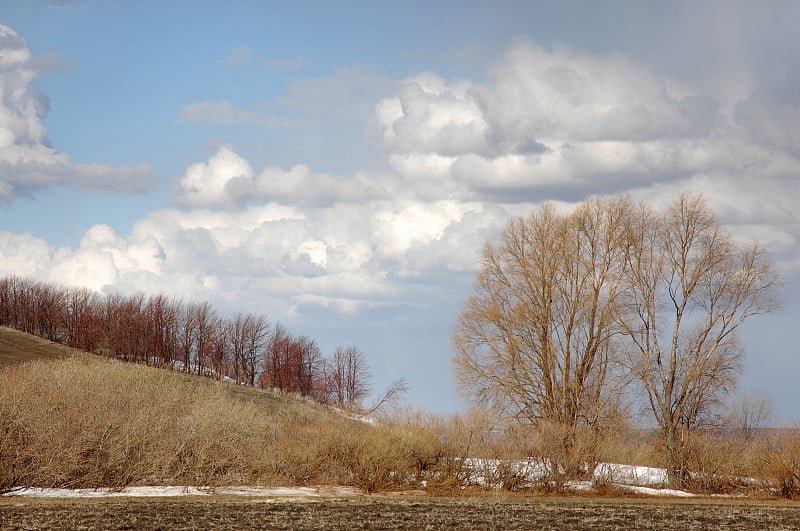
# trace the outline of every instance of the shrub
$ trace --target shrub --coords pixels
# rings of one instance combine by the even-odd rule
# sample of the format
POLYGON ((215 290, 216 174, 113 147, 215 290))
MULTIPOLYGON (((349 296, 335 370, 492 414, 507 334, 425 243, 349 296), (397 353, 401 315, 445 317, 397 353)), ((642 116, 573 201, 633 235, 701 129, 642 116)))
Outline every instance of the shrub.
POLYGON ((769 439, 769 447, 762 462, 762 476, 765 480, 768 487, 774 489, 784 498, 793 499, 800 497, 800 427, 793 428, 781 428, 774 430, 769 439))

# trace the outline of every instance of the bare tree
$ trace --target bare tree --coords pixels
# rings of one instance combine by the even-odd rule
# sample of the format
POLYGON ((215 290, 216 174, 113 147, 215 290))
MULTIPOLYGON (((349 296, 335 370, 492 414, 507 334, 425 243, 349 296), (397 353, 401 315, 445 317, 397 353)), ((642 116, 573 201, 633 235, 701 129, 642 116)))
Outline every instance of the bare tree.
POLYGON ((40 337, 53 341, 64 342, 63 324, 65 297, 65 290, 60 287, 38 281, 31 288, 31 297, 30 302, 32 321, 31 333, 40 337))
POLYGON ((229 376, 238 383, 242 382, 245 342, 246 318, 245 314, 239 312, 226 321, 225 336, 230 352, 231 359, 230 361, 229 376))
POLYGON ((403 378, 393 380, 383 393, 376 398, 375 402, 365 409, 364 414, 369 415, 387 408, 395 407, 402 402, 408 390, 408 386, 407 381, 403 378))
POLYGON ((269 324, 265 316, 259 315, 248 314, 245 322, 243 352, 243 367, 245 380, 248 385, 255 385, 255 381, 256 375, 263 365, 265 356, 265 350, 267 342, 269 324))
POLYGON ((768 257, 757 244, 739 245, 716 222, 707 203, 701 196, 682 194, 663 214, 643 205, 629 227, 626 275, 625 306, 619 320, 623 332, 629 340, 630 368, 641 383, 656 421, 663 433, 670 485, 683 486, 687 475, 679 436, 680 430, 695 427, 711 406, 717 404, 736 383, 740 370, 741 349, 736 333, 746 318, 772 311, 777 305, 776 290, 778 280, 768 257))
POLYGON ((196 303, 190 303, 181 305, 180 311, 178 317, 177 346, 180 357, 181 371, 186 372, 192 372, 192 365, 193 359, 196 359, 196 303))
POLYGON ((193 326, 194 336, 193 340, 196 352, 195 360, 196 370, 197 374, 207 374, 211 367, 211 356, 214 339, 218 336, 220 319, 207 300, 203 302, 191 305, 193 312, 193 326))
POLYGON ((97 308, 99 304, 96 295, 87 288, 73 288, 66 291, 64 325, 66 342, 72 347, 92 352, 97 346, 98 338, 96 319, 97 308))
POLYGON ((337 347, 327 364, 328 370, 327 378, 332 402, 340 407, 351 409, 358 406, 371 392, 369 368, 364 354, 358 347, 351 345, 346 347, 337 347))
POLYGON ((288 392, 294 392, 317 398, 321 388, 325 387, 322 377, 323 361, 321 351, 314 340, 305 336, 293 337, 281 324, 277 322, 267 344, 264 362, 264 368, 258 380, 259 387, 267 388, 272 387, 288 392))
POLYGON ((146 361, 149 332, 148 320, 145 310, 145 300, 143 294, 139 293, 128 297, 118 294, 108 294, 98 306, 99 324, 101 332, 101 352, 129 361, 146 361))
POLYGON ((529 215, 509 221, 498 245, 485 246, 473 293, 459 317, 453 336, 455 374, 461 390, 468 396, 498 408, 508 415, 533 421, 545 419, 573 427, 596 422, 603 413, 603 391, 611 360, 617 302, 624 263, 624 227, 631 207, 626 199, 608 200, 593 197, 569 215, 560 215, 552 205, 545 204, 529 215))
POLYGON ((749 390, 739 394, 728 409, 728 413, 725 419, 725 427, 732 429, 733 433, 745 441, 750 441, 757 438, 762 431, 773 421, 773 402, 769 396, 759 391, 749 390))
POLYGON ((179 317, 182 312, 181 307, 182 303, 176 299, 166 297, 163 293, 150 297, 145 308, 147 332, 147 352, 145 359, 146 364, 161 365, 170 365, 175 360, 178 349, 178 341, 179 317))

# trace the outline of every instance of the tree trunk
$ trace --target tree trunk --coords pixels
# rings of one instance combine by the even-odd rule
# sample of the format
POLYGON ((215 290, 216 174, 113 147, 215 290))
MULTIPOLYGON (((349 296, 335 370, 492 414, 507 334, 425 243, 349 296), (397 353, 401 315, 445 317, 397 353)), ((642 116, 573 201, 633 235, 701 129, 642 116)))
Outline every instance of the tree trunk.
POLYGON ((667 477, 670 488, 681 489, 685 487, 686 471, 679 442, 676 437, 676 424, 671 420, 666 422, 664 427, 667 457, 667 477))

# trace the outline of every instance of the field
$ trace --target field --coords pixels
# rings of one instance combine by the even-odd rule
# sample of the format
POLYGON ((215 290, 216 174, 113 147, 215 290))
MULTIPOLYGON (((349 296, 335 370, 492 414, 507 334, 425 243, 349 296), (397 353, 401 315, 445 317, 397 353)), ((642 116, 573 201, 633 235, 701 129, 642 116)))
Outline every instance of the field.
POLYGON ((754 530, 800 529, 800 505, 774 502, 735 502, 622 499, 550 498, 438 498, 391 496, 361 496, 328 499, 236 498, 223 496, 210 498, 128 499, 42 499, 0 498, 0 529, 172 529, 251 528, 274 529, 592 529, 604 530, 623 529, 679 529, 683 530, 718 529, 754 530))

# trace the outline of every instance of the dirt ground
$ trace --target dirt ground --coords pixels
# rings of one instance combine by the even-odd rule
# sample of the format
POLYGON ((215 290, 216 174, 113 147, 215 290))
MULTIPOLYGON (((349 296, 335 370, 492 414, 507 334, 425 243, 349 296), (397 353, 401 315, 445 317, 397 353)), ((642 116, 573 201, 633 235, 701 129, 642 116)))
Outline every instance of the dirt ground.
POLYGON ((542 498, 466 498, 450 499, 419 497, 367 496, 320 499, 254 498, 219 497, 83 499, 46 499, 0 498, 0 530, 69 529, 73 530, 128 529, 276 529, 551 529, 556 530, 589 529, 674 529, 689 530, 714 529, 757 530, 800 529, 800 503, 616 499, 612 500, 573 498, 560 499, 542 498))

